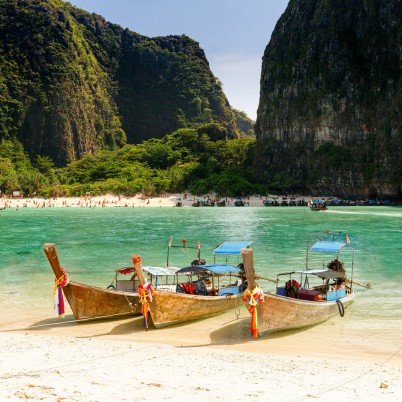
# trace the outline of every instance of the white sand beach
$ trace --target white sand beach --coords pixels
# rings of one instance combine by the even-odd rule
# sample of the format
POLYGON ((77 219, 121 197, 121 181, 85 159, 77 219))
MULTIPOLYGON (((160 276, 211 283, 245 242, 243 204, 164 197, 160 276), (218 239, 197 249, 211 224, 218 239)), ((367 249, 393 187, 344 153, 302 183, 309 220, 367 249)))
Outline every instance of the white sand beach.
MULTIPOLYGON (((133 197, 127 197, 118 195, 106 194, 108 195, 94 196, 89 195, 80 197, 56 197, 46 198, 42 197, 20 198, 4 197, 0 198, 0 209, 5 208, 45 208, 49 207, 66 208, 70 207, 81 208, 112 207, 175 207, 179 201, 185 206, 191 206, 195 200, 205 200, 214 198, 213 194, 200 197, 190 194, 169 194, 157 197, 148 197, 139 194, 133 197)), ((286 196, 279 196, 269 195, 267 196, 251 196, 244 198, 245 206, 264 206, 264 201, 276 199, 279 203, 283 200, 289 200, 290 198, 286 196)), ((226 205, 233 206, 236 198, 225 197, 226 205)), ((296 199, 308 202, 310 196, 295 196, 296 199)), ((317 197, 315 198, 325 199, 329 197, 317 197)))
POLYGON ((159 330, 144 331, 141 317, 76 324, 71 316, 61 320, 49 319, 36 321, 18 320, 0 327, 0 399, 14 401, 26 400, 41 401, 108 401, 167 400, 184 401, 190 399, 196 401, 302 401, 307 400, 330 401, 393 401, 402 399, 402 361, 401 350, 384 354, 374 354, 329 338, 318 340, 314 328, 308 331, 259 339, 248 338, 249 317, 246 310, 239 321, 233 323, 233 313, 159 330))

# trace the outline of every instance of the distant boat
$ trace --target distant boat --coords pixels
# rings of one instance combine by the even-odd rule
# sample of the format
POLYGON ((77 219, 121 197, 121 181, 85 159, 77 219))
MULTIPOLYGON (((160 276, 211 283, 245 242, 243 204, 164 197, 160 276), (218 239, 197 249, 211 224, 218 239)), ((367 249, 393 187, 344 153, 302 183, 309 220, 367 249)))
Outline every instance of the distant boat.
POLYGON ((215 204, 216 203, 212 200, 195 200, 192 204, 193 207, 213 207, 215 204))
MULTIPOLYGON (((347 286, 346 283, 353 283, 353 279, 347 281, 343 263, 339 258, 341 249, 348 244, 342 241, 319 241, 307 250, 306 265, 310 257, 309 252, 326 253, 336 253, 336 258, 329 263, 327 268, 301 269, 303 270, 280 273, 277 277, 276 293, 261 292, 264 300, 259 303, 257 307, 258 322, 255 329, 259 334, 268 333, 311 326, 321 323, 338 314, 343 317, 345 308, 351 304, 355 296, 352 286, 347 286), (320 282, 314 285, 314 281, 320 282)), ((245 298, 251 287, 256 294, 255 275, 252 264, 252 249, 242 252, 249 289, 246 292, 245 298), (251 263, 248 261, 251 253, 251 263)), ((351 249, 352 260, 351 265, 351 278, 353 278, 353 259, 354 253, 351 249)))
POLYGON ((204 200, 201 202, 201 206, 206 207, 213 207, 215 204, 216 203, 212 200, 204 200))
POLYGON ((328 209, 324 200, 323 201, 317 200, 310 200, 308 203, 308 207, 313 211, 324 211, 328 209))
POLYGON ((234 204, 235 206, 240 207, 244 207, 245 205, 245 203, 243 199, 237 199, 234 204))

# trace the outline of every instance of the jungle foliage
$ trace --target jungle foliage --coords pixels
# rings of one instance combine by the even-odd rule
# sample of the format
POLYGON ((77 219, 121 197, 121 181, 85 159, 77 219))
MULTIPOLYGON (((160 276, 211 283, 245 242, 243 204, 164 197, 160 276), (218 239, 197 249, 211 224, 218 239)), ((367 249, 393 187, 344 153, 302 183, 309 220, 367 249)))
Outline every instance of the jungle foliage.
POLYGON ((233 112, 224 94, 221 84, 211 71, 207 58, 197 42, 185 35, 150 38, 108 22, 99 15, 89 13, 61 0, 0 0, 0 139, 11 140, 18 139, 32 158, 36 155, 48 155, 60 167, 100 150, 115 150, 127 144, 138 144, 151 138, 161 138, 179 128, 189 128, 216 122, 224 128, 223 138, 239 138, 239 133, 233 112))
POLYGON ((93 195, 112 193, 131 196, 140 193, 150 196, 178 192, 190 192, 196 195, 202 195, 209 192, 214 192, 218 195, 231 197, 244 196, 257 193, 266 195, 267 189, 255 182, 252 168, 255 140, 245 138, 229 140, 224 139, 212 140, 206 131, 219 131, 215 124, 214 130, 209 126, 197 129, 182 128, 160 139, 151 139, 136 145, 130 144, 116 150, 99 150, 61 168, 56 167, 49 157, 37 156, 32 163, 18 141, 3 140, 0 144, 0 189, 4 195, 16 190, 22 191, 25 196, 39 195, 48 197, 67 196, 81 196, 89 192, 93 195))

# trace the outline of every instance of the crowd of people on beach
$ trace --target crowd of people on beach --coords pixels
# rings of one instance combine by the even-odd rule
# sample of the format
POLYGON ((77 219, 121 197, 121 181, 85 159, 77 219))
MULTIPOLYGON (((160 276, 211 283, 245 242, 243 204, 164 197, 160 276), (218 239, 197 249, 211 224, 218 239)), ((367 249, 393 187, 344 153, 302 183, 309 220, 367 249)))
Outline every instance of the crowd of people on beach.
MULTIPOLYGON (((180 206, 191 206, 197 200, 209 200, 214 199, 214 196, 209 194, 202 197, 198 197, 190 194, 167 194, 156 197, 147 197, 142 194, 130 197, 108 194, 109 195, 91 196, 89 193, 84 196, 78 197, 37 197, 35 196, 26 198, 20 197, 12 197, 4 196, 0 197, 0 210, 11 208, 17 209, 22 208, 47 208, 51 207, 64 208, 73 207, 77 208, 116 207, 173 207, 177 206, 180 200, 180 206)), ((265 206, 269 196, 255 195, 245 197, 243 200, 245 206, 265 206)), ((225 199, 225 206, 235 206, 238 199, 227 197, 225 199)), ((308 199, 307 196, 302 198, 308 199)))

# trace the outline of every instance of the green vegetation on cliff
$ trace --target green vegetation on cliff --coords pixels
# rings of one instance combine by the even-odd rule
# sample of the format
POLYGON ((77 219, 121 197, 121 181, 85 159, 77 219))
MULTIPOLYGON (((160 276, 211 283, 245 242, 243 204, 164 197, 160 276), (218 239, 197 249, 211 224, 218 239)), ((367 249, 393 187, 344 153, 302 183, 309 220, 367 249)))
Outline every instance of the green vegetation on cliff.
POLYGON ((11 140, 18 139, 33 161, 37 155, 50 156, 57 166, 63 166, 98 150, 115 150, 128 143, 137 143, 150 138, 160 138, 180 128, 195 128, 201 125, 215 123, 223 127, 225 132, 224 138, 238 138, 238 133, 233 113, 218 81, 211 71, 204 53, 198 43, 184 35, 152 38, 146 37, 105 21, 101 16, 88 13, 60 0, 0 0, 0 139, 11 140))
POLYGON ((22 145, 16 141, 0 141, 0 189, 3 194, 11 195, 12 191, 19 190, 27 196, 35 194, 45 196, 83 196, 87 191, 94 195, 109 193, 131 195, 142 193, 148 195, 189 191, 197 195, 213 192, 221 196, 243 196, 257 193, 266 194, 266 188, 255 183, 252 168, 255 139, 239 139, 229 140, 219 139, 212 141, 206 132, 217 132, 219 127, 206 126, 198 129, 182 128, 160 139, 151 139, 136 145, 128 145, 116 150, 100 150, 71 163, 62 168, 56 168, 49 157, 38 156, 32 166, 28 156, 24 151, 22 145))

